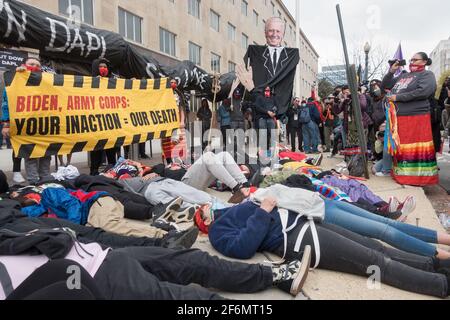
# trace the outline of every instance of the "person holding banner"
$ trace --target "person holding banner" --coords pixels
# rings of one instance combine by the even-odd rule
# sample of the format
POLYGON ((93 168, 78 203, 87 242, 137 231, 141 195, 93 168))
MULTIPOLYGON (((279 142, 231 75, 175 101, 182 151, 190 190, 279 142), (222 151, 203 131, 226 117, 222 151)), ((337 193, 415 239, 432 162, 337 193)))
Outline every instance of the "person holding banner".
MULTIPOLYGON (((12 155, 13 167, 13 183, 20 184, 26 181, 22 175, 21 172, 21 165, 22 159, 15 156, 15 154, 13 151, 12 155)), ((5 109, 4 108, 8 110, 8 102, 6 92, 6 90, 3 91, 2 104, 2 109, 5 109)), ((2 111, 1 124, 1 128, 9 128, 9 122, 5 121, 4 123, 3 117, 3 113, 2 111)), ((11 145, 10 138, 6 135, 5 135, 4 140, 8 141, 7 142, 7 147, 11 149, 11 145)), ((5 134, 8 131, 9 130, 5 130, 5 134)), ((3 134, 1 136, 3 139, 3 134)))
MULTIPOLYGON (((51 157, 48 156, 37 159, 25 159, 25 166, 28 182, 31 184, 36 184, 41 181, 48 179, 52 179, 50 172, 51 157)), ((7 95, 4 94, 2 106, 2 121, 4 125, 3 128, 2 133, 4 137, 10 137, 10 124, 9 109, 7 95)), ((28 71, 42 73, 40 60, 36 58, 31 57, 26 60, 24 65, 16 69, 16 72, 23 72, 28 71)), ((13 156, 14 166, 14 173, 20 173, 20 159, 13 156)), ((17 182, 24 182, 19 175, 15 175, 14 180, 17 182)))
POLYGON ((382 89, 391 89, 391 93, 388 97, 389 101, 395 103, 396 111, 395 119, 389 119, 398 123, 398 131, 399 145, 395 145, 394 158, 394 166, 393 177, 398 183, 403 185, 424 186, 437 184, 439 180, 435 149, 432 134, 430 110, 430 99, 434 94, 437 88, 435 75, 430 71, 426 70, 426 66, 430 66, 433 62, 426 53, 420 52, 414 55, 410 61, 410 73, 403 73, 395 79, 395 75, 400 67, 400 60, 395 62, 388 73, 384 78, 382 84, 382 89))
MULTIPOLYGON (((211 129, 211 124, 212 112, 209 106, 208 100, 205 97, 201 102, 201 106, 197 113, 197 117, 202 123, 202 137, 207 131, 211 129)), ((207 141, 203 141, 203 138, 202 140, 202 148, 204 149, 207 147, 208 143, 207 141)))
MULTIPOLYGON (((99 168, 102 164, 103 154, 106 153, 107 161, 109 165, 113 165, 116 163, 118 150, 116 147, 111 149, 103 150, 99 150, 90 152, 91 161, 90 168, 90 175, 94 176, 99 174, 99 168)), ((111 72, 110 63, 107 59, 95 59, 92 64, 92 77, 99 77, 112 78, 113 76, 111 72)))
POLYGON ((178 89, 178 85, 177 80, 173 79, 169 81, 172 89, 173 89, 179 112, 179 128, 174 136, 169 138, 165 138, 161 139, 162 148, 163 154, 163 159, 170 165, 173 161, 174 157, 184 160, 186 157, 186 143, 185 120, 185 111, 183 105, 183 96, 182 92, 178 89))

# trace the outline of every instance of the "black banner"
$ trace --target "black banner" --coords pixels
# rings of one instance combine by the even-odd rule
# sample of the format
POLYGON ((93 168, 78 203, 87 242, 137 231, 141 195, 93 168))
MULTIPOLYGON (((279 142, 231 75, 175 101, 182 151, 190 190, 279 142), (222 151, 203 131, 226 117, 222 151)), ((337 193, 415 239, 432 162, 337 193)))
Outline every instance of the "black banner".
MULTIPOLYGON (((1 42, 12 45, 39 49, 42 57, 70 64, 91 64, 93 60, 103 57, 109 60, 115 71, 125 78, 154 78, 169 77, 177 79, 183 91, 194 90, 211 99, 213 95, 211 91, 213 78, 205 71, 189 61, 184 61, 173 67, 161 66, 152 56, 141 54, 120 35, 113 32, 97 29, 84 24, 77 24, 72 20, 63 18, 14 0, 0 0, 0 32, 1 42)), ((228 95, 236 74, 230 73, 221 76, 220 81, 221 89, 217 96, 218 101, 225 99, 228 95)))
POLYGON ((13 70, 20 66, 24 63, 28 56, 29 55, 25 52, 14 50, 0 50, 0 68, 4 70, 13 70))

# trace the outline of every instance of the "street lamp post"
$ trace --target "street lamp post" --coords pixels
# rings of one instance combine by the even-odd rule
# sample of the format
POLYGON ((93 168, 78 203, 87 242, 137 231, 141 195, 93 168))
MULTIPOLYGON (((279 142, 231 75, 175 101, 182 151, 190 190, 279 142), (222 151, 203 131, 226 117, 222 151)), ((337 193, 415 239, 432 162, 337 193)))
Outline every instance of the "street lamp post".
POLYGON ((364 47, 365 57, 365 72, 364 81, 367 83, 369 79, 369 53, 371 49, 371 46, 367 41, 364 47))

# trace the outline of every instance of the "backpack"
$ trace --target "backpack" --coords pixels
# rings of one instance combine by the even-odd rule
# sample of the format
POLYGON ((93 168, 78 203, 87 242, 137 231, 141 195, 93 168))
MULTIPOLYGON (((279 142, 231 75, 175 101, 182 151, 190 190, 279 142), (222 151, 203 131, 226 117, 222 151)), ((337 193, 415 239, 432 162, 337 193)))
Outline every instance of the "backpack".
POLYGON ((299 122, 303 124, 309 123, 311 121, 310 110, 309 112, 309 107, 305 106, 306 107, 301 107, 299 113, 299 122))
POLYGON ((349 174, 354 177, 363 177, 365 174, 365 170, 364 163, 362 155, 358 154, 351 156, 347 167, 349 171, 349 174))

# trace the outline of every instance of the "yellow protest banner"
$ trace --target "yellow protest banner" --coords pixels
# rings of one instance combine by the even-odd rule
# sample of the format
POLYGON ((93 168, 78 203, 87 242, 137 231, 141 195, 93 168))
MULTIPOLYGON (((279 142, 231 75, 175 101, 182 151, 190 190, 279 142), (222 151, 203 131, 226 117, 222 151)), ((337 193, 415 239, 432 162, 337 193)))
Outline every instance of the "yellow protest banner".
POLYGON ((107 149, 171 136, 174 130, 179 127, 179 116, 173 92, 167 79, 132 80, 120 79, 96 78, 80 76, 24 72, 15 74, 11 81, 6 80, 11 126, 11 140, 15 153, 21 158, 38 158, 57 154, 61 155, 78 152, 107 149))

